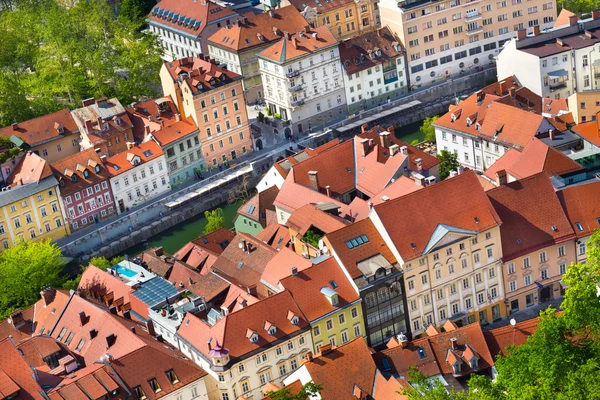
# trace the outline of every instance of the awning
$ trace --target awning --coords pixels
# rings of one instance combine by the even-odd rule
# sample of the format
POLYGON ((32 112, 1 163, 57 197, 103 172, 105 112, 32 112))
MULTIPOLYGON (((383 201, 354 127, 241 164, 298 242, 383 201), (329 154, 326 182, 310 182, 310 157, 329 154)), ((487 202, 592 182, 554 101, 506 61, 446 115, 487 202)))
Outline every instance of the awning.
POLYGON ((555 78, 561 77, 568 76, 568 72, 564 69, 561 69, 559 70, 548 72, 548 76, 555 78))
POLYGON ((600 67, 600 59, 596 59, 598 60, 593 61, 592 66, 595 67, 600 67))

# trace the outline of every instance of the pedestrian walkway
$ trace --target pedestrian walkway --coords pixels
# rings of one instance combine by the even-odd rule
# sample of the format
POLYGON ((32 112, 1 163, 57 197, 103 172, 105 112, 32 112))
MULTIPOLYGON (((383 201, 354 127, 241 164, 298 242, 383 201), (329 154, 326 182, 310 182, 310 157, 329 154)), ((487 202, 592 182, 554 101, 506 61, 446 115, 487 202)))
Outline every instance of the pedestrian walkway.
POLYGON ((482 330, 487 331, 509 325, 511 319, 515 319, 517 323, 520 322, 538 317, 541 311, 546 309, 551 306, 560 311, 560 306, 564 298, 561 297, 521 310, 512 314, 508 317, 500 321, 483 326, 482 330))

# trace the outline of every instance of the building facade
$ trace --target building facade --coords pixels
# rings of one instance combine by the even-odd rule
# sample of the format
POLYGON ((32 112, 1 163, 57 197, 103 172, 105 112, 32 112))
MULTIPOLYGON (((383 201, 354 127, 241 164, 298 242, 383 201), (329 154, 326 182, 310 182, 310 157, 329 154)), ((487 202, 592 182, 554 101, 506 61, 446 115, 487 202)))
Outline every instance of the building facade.
POLYGON ((407 93, 408 87, 404 49, 399 39, 387 26, 373 31, 367 32, 348 40, 342 42, 339 46, 340 56, 344 71, 343 78, 347 104, 349 113, 353 114, 362 110, 380 105, 407 93))
POLYGON ((110 184, 117 210, 119 214, 143 203, 171 189, 164 153, 154 141, 149 141, 136 146, 132 146, 126 151, 109 158, 105 161, 107 169, 110 175, 110 184))
POLYGON ((600 87, 600 11, 594 11, 591 18, 582 21, 574 14, 567 25, 545 33, 535 30, 533 35, 527 36, 524 31, 518 32, 517 38, 510 41, 498 56, 497 63, 499 77, 513 75, 523 84, 542 97, 561 98, 567 98, 574 93, 580 91, 595 90, 600 87))
MULTIPOLYGON (((285 0, 280 4, 284 6, 290 4, 300 11, 309 24, 314 28, 324 26, 328 28, 338 40, 350 38, 375 29, 380 26, 380 19, 378 5, 377 1, 369 0, 338 0, 328 1, 310 0, 306 1, 298 0, 285 0)), ((270 6, 271 0, 262 0, 263 4, 270 6)))
POLYGON ((70 233, 60 196, 58 182, 53 175, 48 163, 34 153, 28 152, 14 170, 7 180, 7 184, 0 193, 0 207, 1 211, 0 232, 0 240, 3 250, 22 240, 42 240, 46 239, 55 240, 62 238, 70 233))
POLYGON ((171 96, 180 105, 179 109, 183 119, 191 117, 197 127, 200 127, 200 141, 206 166, 210 168, 216 168, 225 163, 231 163, 239 156, 253 151, 251 132, 245 101, 241 76, 217 65, 215 61, 207 57, 199 58, 187 58, 165 63, 161 69, 161 79, 164 93, 171 96))
POLYGON ((573 116, 574 121, 578 124, 592 121, 596 121, 598 112, 600 112, 600 93, 597 89, 592 91, 586 91, 573 93, 568 98, 568 107, 573 116))
POLYGON ((65 209, 70 230, 75 231, 89 224, 96 223, 115 214, 115 206, 109 182, 110 175, 97 152, 91 148, 51 164, 52 170, 59 183, 60 193, 65 209))
POLYGON ((284 130, 287 137, 292 133, 301 134, 334 119, 342 117, 346 111, 346 103, 341 66, 337 42, 327 27, 307 28, 300 32, 288 33, 279 41, 258 54, 265 97, 271 114, 290 123, 284 130))
POLYGON ((211 35, 221 28, 235 23, 240 17, 238 13, 209 0, 186 0, 182 1, 176 0, 163 0, 153 8, 148 17, 149 30, 157 35, 162 44, 164 51, 163 58, 169 61, 186 57, 197 57, 203 54, 207 54, 206 42, 211 35))
MULTIPOLYGON (((458 76, 494 63, 494 59, 505 42, 515 36, 515 32, 524 29, 533 30, 535 26, 551 28, 556 17, 556 2, 552 0, 536 0, 525 2, 521 0, 509 1, 497 1, 487 0, 475 4, 458 0, 430 2, 383 0, 379 3, 382 26, 389 26, 400 38, 406 47, 408 67, 410 71, 410 87, 426 86, 443 80, 451 76, 458 76)), ((502 78, 511 74, 504 74, 502 78)))

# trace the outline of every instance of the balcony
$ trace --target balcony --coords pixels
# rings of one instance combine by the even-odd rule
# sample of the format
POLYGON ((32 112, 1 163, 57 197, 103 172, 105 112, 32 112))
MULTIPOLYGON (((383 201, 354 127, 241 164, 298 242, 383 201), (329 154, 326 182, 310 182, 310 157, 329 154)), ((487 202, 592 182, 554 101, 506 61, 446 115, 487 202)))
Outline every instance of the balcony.
POLYGON ((398 76, 396 75, 388 78, 384 78, 384 84, 386 85, 391 83, 399 81, 398 80, 398 76))
POLYGON ((479 26, 475 27, 472 28, 468 29, 467 28, 466 34, 469 36, 481 33, 482 31, 483 33, 483 27, 479 26))
POLYGON ((465 22, 469 22, 481 19, 482 17, 482 15, 477 11, 468 13, 470 12, 465 13, 465 19, 464 17, 465 22))
POLYGON ((552 84, 549 85, 550 89, 551 92, 559 90, 567 87, 567 85, 565 81, 561 81, 563 82, 560 82, 552 84))
POLYGON ((288 78, 293 78, 299 75, 300 73, 300 71, 298 70, 294 70, 292 71, 287 73, 286 76, 288 78))
POLYGON ((304 105, 304 99, 301 99, 291 103, 291 106, 295 108, 304 105))
POLYGON ((294 93, 294 92, 298 92, 302 90, 302 86, 301 85, 297 85, 292 87, 291 87, 288 89, 290 93, 291 92, 294 93))

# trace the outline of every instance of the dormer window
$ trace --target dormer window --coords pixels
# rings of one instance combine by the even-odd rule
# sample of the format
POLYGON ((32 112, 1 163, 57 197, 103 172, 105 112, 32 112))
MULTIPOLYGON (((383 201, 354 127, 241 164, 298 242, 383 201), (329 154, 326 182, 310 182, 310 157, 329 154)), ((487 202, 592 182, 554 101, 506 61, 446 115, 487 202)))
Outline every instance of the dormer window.
POLYGON ((268 331, 269 335, 273 336, 274 335, 276 334, 277 330, 275 326, 271 326, 268 331))
POLYGON ((65 182, 62 178, 59 183, 60 185, 60 187, 64 187, 65 186, 65 182))
POLYGON ((99 165, 96 165, 95 167, 95 171, 96 173, 100 173, 101 169, 99 165))
POLYGON ((121 126, 121 120, 118 116, 115 120, 115 122, 117 126, 121 126))
POLYGON ((83 175, 85 179, 88 179, 89 177, 89 172, 86 168, 83 172, 83 175))
POLYGON ((77 177, 76 175, 72 175, 71 177, 71 181, 74 183, 78 182, 77 181, 77 177))
POLYGON ((246 336, 250 341, 252 343, 257 343, 259 338, 257 333, 254 331, 248 328, 247 331, 246 336))
POLYGON ((174 371, 173 369, 166 371, 165 373, 167 376, 170 382, 174 385, 180 382, 177 376, 174 371))
POLYGON ((479 368, 478 363, 478 357, 473 357, 469 362, 470 366, 473 370, 477 370, 479 368))
POLYGON ((299 317, 295 315, 296 316, 292 317, 291 322, 293 325, 297 325, 299 322, 299 317))
POLYGON ((461 365, 460 361, 456 361, 452 366, 453 370, 453 374, 456 375, 460 375, 461 373, 461 365))
POLYGON ((268 333, 271 336, 275 335, 277 332, 277 330, 276 326, 268 321, 265 321, 264 328, 268 333))
POLYGON ((148 382, 154 393, 158 393, 162 391, 161 387, 159 383, 156 378, 153 378, 148 381, 148 382))
POLYGON ((137 386, 133 388, 133 390, 138 400, 142 400, 147 399, 147 397, 144 391, 141 387, 142 386, 137 386))

